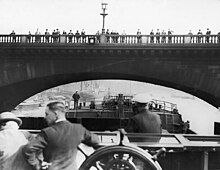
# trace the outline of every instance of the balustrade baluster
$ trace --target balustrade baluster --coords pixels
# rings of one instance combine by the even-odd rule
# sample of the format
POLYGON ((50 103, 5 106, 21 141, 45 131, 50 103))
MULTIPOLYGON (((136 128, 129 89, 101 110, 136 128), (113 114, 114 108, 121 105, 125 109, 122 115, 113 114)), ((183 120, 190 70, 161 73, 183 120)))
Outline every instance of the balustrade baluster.
POLYGON ((174 36, 173 39, 173 44, 175 44, 176 38, 176 36, 174 36))

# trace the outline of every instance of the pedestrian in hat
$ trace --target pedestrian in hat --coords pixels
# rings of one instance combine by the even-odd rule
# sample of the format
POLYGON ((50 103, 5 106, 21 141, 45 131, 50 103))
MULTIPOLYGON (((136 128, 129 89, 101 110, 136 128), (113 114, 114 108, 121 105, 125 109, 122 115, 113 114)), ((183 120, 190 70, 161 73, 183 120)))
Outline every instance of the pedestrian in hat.
MULTIPOLYGON (((125 129, 127 132, 138 133, 148 133, 161 134, 162 130, 162 126, 160 116, 155 113, 154 113, 149 110, 149 106, 151 99, 145 94, 139 94, 134 97, 135 115, 129 120, 129 124, 128 125, 125 129)), ((159 138, 155 139, 158 140, 158 139, 159 138)))
POLYGON ((25 134, 20 131, 19 132, 19 128, 22 124, 22 120, 14 115, 13 113, 9 112, 4 112, 0 114, 0 169, 3 170, 31 170, 31 168, 25 161, 25 160, 22 155, 22 147, 26 144, 28 143, 28 139, 30 139, 30 136, 28 136, 28 133, 25 134))

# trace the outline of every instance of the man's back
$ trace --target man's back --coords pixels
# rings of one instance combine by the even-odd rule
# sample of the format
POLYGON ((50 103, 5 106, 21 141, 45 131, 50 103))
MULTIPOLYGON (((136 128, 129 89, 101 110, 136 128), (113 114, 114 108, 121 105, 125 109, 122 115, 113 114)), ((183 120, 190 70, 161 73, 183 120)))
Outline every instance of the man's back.
POLYGON ((139 113, 131 118, 130 123, 130 124, 127 130, 128 132, 141 133, 161 133, 161 121, 160 116, 156 114, 149 111, 144 111, 140 113, 139 113))
POLYGON ((138 125, 139 126, 138 131, 140 133, 161 133, 161 123, 160 116, 154 113, 148 111, 148 113, 144 112, 140 113, 133 117, 133 119, 138 125))
MULTIPOLYGON (((131 118, 129 123, 125 130, 128 132, 133 133, 144 133, 161 134, 162 132, 161 121, 160 116, 154 113, 147 111, 141 111, 143 112, 139 113, 131 118)), ((149 137, 145 137, 141 136, 140 138, 136 138, 133 142, 159 142, 159 141, 161 137, 159 136, 149 137)), ((128 139, 132 141, 134 139, 128 139)))
MULTIPOLYGON (((79 124, 72 124, 67 121, 61 121, 63 122, 59 122, 52 126, 42 130, 46 137, 48 143, 48 147, 44 150, 44 158, 46 162, 56 161, 63 162, 63 158, 65 159, 64 160, 68 158, 75 157, 76 155, 76 149, 77 147, 81 142, 84 138, 85 129, 79 124)), ((65 162, 69 164, 69 162, 65 161, 65 162)))
MULTIPOLYGON (((59 169, 68 170, 72 170, 76 169, 76 162, 77 146, 82 142, 90 146, 97 144, 99 141, 97 137, 98 136, 93 135, 81 125, 79 124, 73 124, 67 121, 61 121, 47 128, 43 129, 40 135, 42 136, 38 138, 39 139, 31 143, 28 148, 33 151, 30 152, 33 153, 37 151, 31 149, 38 146, 38 150, 43 149, 44 162, 45 161, 53 164, 48 168, 51 170, 61 170, 59 169)), ((35 155, 30 154, 30 157, 33 157, 35 155)))

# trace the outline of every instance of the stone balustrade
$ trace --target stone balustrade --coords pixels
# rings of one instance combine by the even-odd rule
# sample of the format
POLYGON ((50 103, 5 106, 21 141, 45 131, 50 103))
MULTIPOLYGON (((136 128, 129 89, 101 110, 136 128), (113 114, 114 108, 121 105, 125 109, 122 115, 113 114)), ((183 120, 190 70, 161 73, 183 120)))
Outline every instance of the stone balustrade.
POLYGON ((112 44, 123 45, 130 44, 134 45, 155 44, 189 44, 219 44, 220 46, 220 35, 208 35, 210 36, 204 35, 162 35, 158 36, 154 35, 155 36, 147 35, 110 35, 103 34, 99 35, 83 35, 85 36, 78 35, 80 36, 74 35, 0 35, 0 43, 62 43, 83 44, 112 44))

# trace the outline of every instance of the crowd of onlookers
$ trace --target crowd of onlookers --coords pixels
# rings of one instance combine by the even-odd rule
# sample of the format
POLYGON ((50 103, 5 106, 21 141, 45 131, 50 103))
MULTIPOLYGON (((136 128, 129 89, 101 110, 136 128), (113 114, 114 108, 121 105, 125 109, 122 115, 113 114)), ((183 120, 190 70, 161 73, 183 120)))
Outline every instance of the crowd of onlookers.
MULTIPOLYGON (((71 43, 73 42, 78 43, 84 43, 86 38, 86 34, 84 29, 80 32, 78 29, 74 34, 71 29, 68 34, 66 31, 60 32, 59 29, 56 29, 51 33, 46 29, 44 34, 40 33, 38 29, 37 29, 35 33, 36 34, 31 34, 30 30, 27 36, 27 42, 31 42, 31 37, 35 36, 35 41, 33 42, 41 42, 41 41, 42 34, 46 39, 43 41, 47 43, 52 42, 59 42, 59 39, 60 35, 64 35, 68 38, 68 42, 71 43)), ((155 33, 153 28, 149 34, 150 38, 150 43, 172 43, 173 33, 174 33, 172 30, 168 29, 168 31, 162 30, 161 33, 159 29, 157 29, 155 33)), ((120 40, 120 43, 124 43, 126 40, 127 35, 126 34, 124 30, 120 35, 117 31, 112 31, 110 32, 108 28, 104 33, 103 30, 100 34, 99 30, 95 35, 97 43, 98 42, 100 42, 100 35, 105 33, 107 43, 118 43, 120 40)), ((208 43, 212 42, 211 35, 211 31, 208 27, 205 34, 202 33, 201 29, 195 34, 194 35, 190 29, 187 35, 192 38, 189 39, 192 40, 194 36, 197 39, 193 42, 200 43, 208 43)), ((137 43, 140 43, 142 35, 140 29, 138 29, 136 35, 137 39, 137 43)), ((13 37, 13 42, 17 41, 16 40, 15 32, 14 29, 10 35, 13 37)), ((217 34, 218 38, 218 43, 220 43, 220 32, 217 34)))

